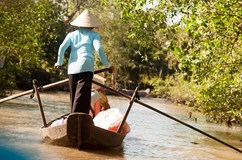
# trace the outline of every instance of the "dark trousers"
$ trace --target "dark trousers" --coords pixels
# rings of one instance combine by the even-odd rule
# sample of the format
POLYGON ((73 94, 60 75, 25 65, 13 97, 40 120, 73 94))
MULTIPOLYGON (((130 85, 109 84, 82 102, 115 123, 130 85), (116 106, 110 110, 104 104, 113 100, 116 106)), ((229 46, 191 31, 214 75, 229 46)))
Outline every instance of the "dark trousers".
POLYGON ((69 86, 70 92, 71 108, 71 112, 81 112, 86 113, 88 114, 90 109, 91 95, 91 91, 93 75, 93 72, 82 72, 84 73, 74 74, 70 74, 69 77, 69 86))

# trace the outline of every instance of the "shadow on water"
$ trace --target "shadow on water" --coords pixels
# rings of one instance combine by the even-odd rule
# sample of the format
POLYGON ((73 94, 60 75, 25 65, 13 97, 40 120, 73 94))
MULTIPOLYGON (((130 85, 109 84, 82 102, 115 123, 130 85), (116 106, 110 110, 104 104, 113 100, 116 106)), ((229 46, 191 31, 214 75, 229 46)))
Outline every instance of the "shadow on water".
MULTIPOLYGON (((63 160, 92 159, 118 159, 155 159, 168 160, 172 159, 193 160, 242 160, 242 154, 238 153, 203 135, 167 118, 139 105, 134 103, 127 120, 131 128, 131 132, 126 137, 121 147, 111 149, 91 150, 84 150, 80 151, 75 148, 70 148, 44 144, 42 140, 40 129, 42 125, 42 121, 36 99, 30 99, 29 96, 25 96, 6 103, 0 104, 0 145, 1 143, 0 154, 6 148, 12 150, 25 157, 32 160, 42 160, 46 159, 53 160, 59 159, 63 160)), ((240 127, 233 127, 229 128, 223 125, 212 124, 205 122, 205 118, 199 114, 195 115, 197 119, 196 122, 188 118, 189 108, 173 105, 159 99, 140 99, 144 102, 191 125, 204 131, 236 147, 242 149, 242 133, 240 127)), ((43 105, 47 122, 61 115, 68 113, 69 109, 69 93, 60 93, 56 94, 46 93, 41 95, 43 105)), ((112 107, 119 108, 124 114, 130 102, 121 97, 115 97, 109 96, 109 101, 112 107)))

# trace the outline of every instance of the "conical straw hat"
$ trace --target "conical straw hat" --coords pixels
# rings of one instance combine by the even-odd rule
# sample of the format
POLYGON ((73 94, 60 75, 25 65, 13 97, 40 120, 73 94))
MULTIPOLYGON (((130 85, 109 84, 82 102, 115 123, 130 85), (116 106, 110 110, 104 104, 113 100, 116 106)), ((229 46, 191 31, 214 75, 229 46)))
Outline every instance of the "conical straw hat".
POLYGON ((100 27, 101 25, 100 21, 87 9, 83 11, 75 20, 70 23, 71 25, 79 27, 100 27))

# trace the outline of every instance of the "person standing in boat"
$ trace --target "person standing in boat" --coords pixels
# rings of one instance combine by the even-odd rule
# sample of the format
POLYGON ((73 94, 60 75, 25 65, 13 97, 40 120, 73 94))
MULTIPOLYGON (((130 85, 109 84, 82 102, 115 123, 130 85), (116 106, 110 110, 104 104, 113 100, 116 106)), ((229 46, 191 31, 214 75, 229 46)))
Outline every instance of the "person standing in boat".
POLYGON ((64 54, 68 47, 71 46, 71 51, 68 62, 68 68, 69 84, 71 104, 71 112, 78 112, 89 113, 90 107, 91 98, 92 82, 94 71, 94 51, 96 51, 101 62, 104 66, 112 71, 114 70, 114 66, 109 63, 107 59, 106 55, 102 46, 100 35, 93 29, 97 30, 101 25, 100 21, 87 9, 86 9, 73 21, 70 24, 73 26, 79 27, 75 31, 68 33, 61 45, 60 45, 58 53, 58 58, 55 64, 55 69, 60 69, 63 63, 64 58, 64 54))

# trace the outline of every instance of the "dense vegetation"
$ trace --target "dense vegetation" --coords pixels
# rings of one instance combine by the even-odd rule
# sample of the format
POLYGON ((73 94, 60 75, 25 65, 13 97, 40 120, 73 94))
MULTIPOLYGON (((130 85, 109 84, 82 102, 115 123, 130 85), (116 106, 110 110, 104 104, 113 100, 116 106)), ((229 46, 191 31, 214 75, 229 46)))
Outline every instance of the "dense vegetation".
MULTIPOLYGON (((223 122, 234 122, 242 124, 242 36, 242 2, 235 0, 206 1, 190 0, 159 0, 150 1, 138 0, 107 1, 69 0, 62 1, 46 0, 16 0, 12 1, 2 0, 0 4, 0 72, 0 93, 16 88, 31 87, 31 80, 42 73, 42 77, 49 77, 41 83, 50 83, 66 76, 65 70, 57 73, 53 69, 59 45, 67 33, 73 29, 68 23, 85 8, 92 8, 102 21, 104 25, 100 31, 106 53, 109 59, 116 67, 116 72, 110 78, 110 86, 118 88, 135 87, 139 82, 143 88, 148 87, 152 89, 152 93, 160 97, 168 98, 176 102, 187 104, 204 113, 210 121, 223 122)), ((96 64, 97 68, 101 64, 97 60, 96 64)))

